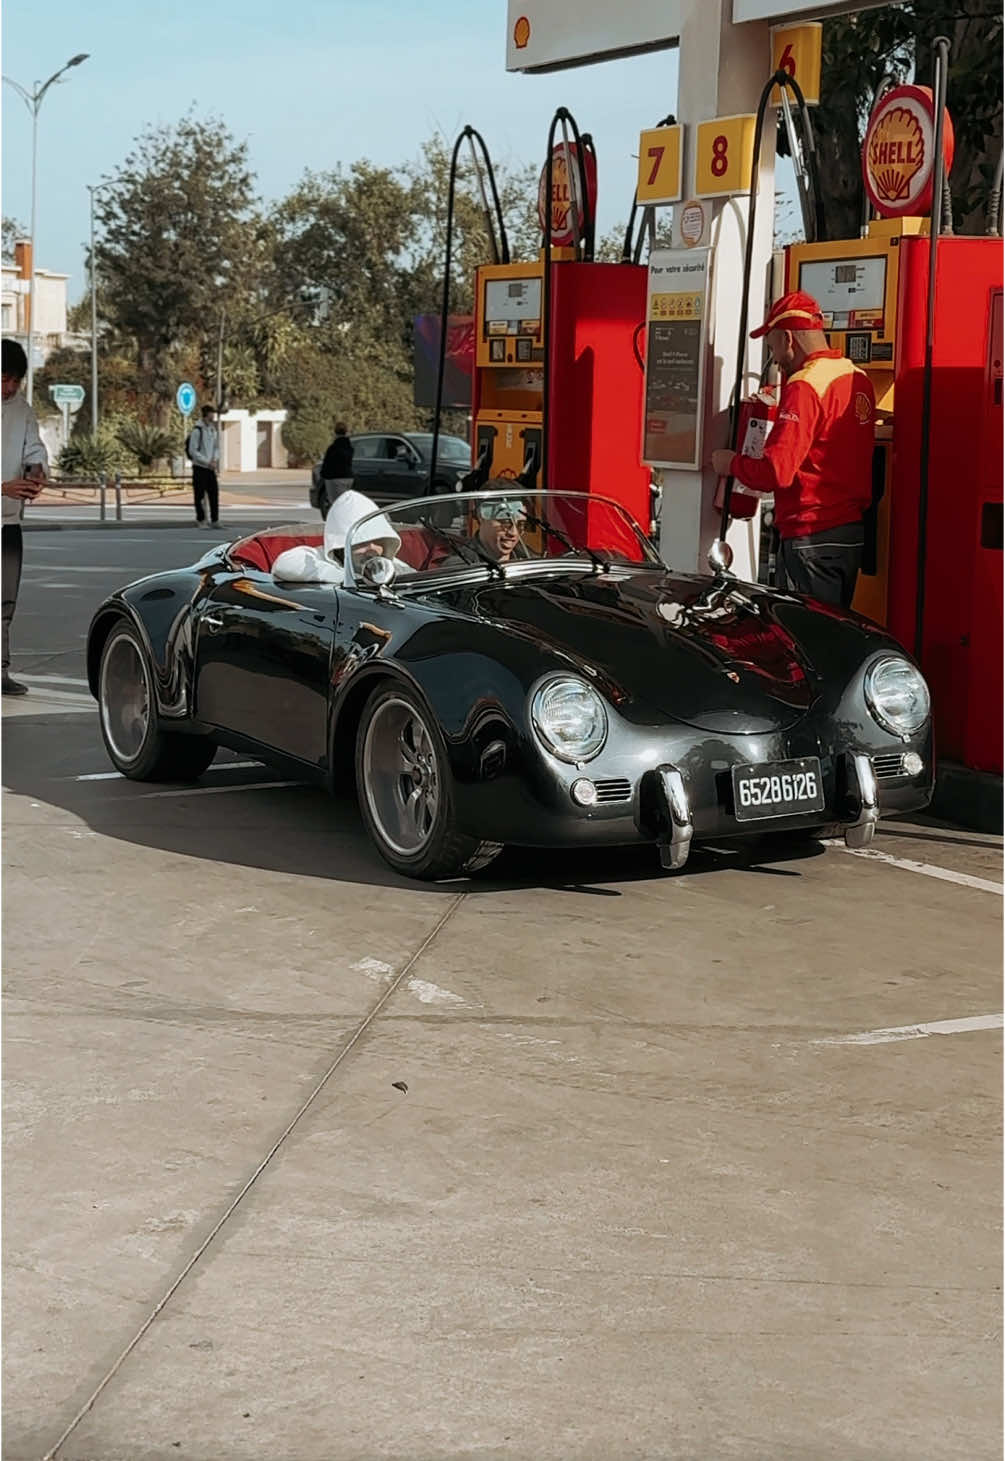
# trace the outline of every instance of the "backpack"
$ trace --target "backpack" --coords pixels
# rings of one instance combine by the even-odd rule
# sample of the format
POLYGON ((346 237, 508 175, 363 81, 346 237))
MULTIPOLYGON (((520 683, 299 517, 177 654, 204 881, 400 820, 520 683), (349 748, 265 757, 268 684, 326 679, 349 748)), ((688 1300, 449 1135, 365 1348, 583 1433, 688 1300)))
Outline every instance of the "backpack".
POLYGON ((186 457, 191 461, 193 461, 191 447, 192 438, 195 432, 196 428, 194 428, 186 437, 184 443, 184 449, 186 457))

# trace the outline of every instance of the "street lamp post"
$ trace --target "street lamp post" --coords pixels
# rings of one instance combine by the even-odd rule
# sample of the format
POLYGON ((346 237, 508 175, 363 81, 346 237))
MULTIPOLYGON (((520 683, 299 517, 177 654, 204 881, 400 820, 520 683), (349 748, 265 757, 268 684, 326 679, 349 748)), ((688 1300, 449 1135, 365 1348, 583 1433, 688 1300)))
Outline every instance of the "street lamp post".
POLYGON ((90 196, 90 281, 91 303, 91 383, 92 387, 91 410, 91 428, 92 436, 97 433, 99 421, 97 330, 96 274, 95 259, 95 223, 94 204, 95 194, 111 185, 110 181, 96 185, 86 185, 90 196))
POLYGON ((73 57, 43 83, 36 82, 31 92, 6 75, 1 78, 14 88, 22 98, 32 115, 32 172, 31 195, 31 238, 32 246, 29 291, 29 311, 27 335, 27 350, 28 362, 26 388, 27 401, 31 403, 33 394, 34 354, 32 338, 35 327, 35 299, 37 220, 37 154, 38 114, 45 94, 64 72, 88 59, 88 53, 82 53, 73 57))

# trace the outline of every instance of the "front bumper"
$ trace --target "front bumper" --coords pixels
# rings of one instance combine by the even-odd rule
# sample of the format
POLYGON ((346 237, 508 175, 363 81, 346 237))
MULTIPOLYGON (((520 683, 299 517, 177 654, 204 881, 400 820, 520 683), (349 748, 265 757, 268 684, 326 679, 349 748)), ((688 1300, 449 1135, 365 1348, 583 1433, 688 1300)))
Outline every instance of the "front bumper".
POLYGON ((594 761, 578 767, 564 764, 537 749, 522 758, 522 774, 511 764, 490 781, 458 786, 457 810, 462 829, 491 840, 518 845, 575 846, 656 843, 665 867, 682 868, 694 842, 749 838, 771 833, 829 828, 844 834, 849 847, 866 847, 881 816, 923 809, 931 799, 934 781, 930 732, 926 731, 910 742, 891 746, 890 738, 835 751, 807 727, 758 736, 705 735, 685 726, 651 733, 634 727, 632 736, 607 747, 594 761), (735 814, 731 774, 733 766, 784 761, 807 756, 818 757, 825 801, 822 810, 740 821, 735 814), (573 783, 587 777, 598 789, 598 801, 588 808, 577 804, 571 792, 573 783), (922 769, 916 776, 902 773, 903 755, 912 749, 922 757, 922 769))

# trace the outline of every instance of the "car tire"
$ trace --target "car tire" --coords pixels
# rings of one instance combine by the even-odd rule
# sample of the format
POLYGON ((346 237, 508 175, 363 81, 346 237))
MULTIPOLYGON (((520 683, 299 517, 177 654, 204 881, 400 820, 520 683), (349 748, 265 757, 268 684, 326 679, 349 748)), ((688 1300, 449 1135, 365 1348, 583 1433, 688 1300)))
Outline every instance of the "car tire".
POLYGON ((430 880, 470 873, 488 865, 501 850, 501 845, 467 836, 454 829, 453 784, 445 745, 435 719, 413 690, 397 684, 385 684, 374 691, 363 710, 357 734, 355 763, 357 791, 362 817, 379 852, 392 869, 411 877, 430 880))
POLYGON ((113 765, 126 778, 143 781, 192 781, 201 776, 216 755, 217 743, 206 735, 163 730, 157 714, 151 668, 146 649, 135 626, 125 618, 118 620, 107 637, 102 651, 98 680, 99 718, 103 740, 113 765))

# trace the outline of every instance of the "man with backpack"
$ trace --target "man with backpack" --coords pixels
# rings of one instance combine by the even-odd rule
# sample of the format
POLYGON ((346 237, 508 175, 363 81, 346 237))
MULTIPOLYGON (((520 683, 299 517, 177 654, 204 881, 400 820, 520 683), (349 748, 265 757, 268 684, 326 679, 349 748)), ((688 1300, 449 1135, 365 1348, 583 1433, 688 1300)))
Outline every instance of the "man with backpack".
POLYGON ((220 457, 219 433, 215 423, 215 413, 212 405, 205 405, 202 409, 200 420, 186 439, 186 453, 192 464, 193 473, 192 478, 196 521, 199 526, 216 527, 219 521, 219 508, 217 472, 220 457), (208 499, 209 519, 207 523, 204 504, 208 499))

